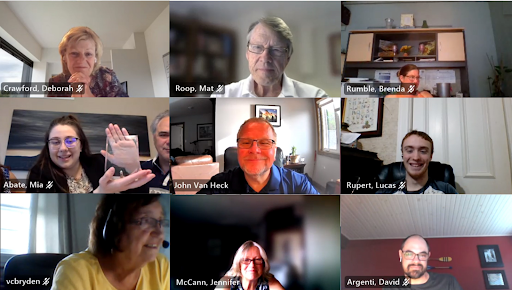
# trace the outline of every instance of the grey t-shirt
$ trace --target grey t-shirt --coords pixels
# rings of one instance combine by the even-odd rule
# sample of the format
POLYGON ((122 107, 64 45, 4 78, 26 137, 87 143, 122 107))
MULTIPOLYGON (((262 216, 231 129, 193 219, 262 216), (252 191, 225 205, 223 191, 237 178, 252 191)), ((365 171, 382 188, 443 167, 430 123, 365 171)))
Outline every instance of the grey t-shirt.
MULTIPOLYGON (((412 285, 410 289, 417 290, 463 290, 457 281, 455 277, 449 274, 444 274, 429 272, 429 278, 427 282, 423 284, 412 285)), ((382 289, 391 290, 403 290, 408 288, 395 288, 397 287, 387 288, 387 287, 382 289)))

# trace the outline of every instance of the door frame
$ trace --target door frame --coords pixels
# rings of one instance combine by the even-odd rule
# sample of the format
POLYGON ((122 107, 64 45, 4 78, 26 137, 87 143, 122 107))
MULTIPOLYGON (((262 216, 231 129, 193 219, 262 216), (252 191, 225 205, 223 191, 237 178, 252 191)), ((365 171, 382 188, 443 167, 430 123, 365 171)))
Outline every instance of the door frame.
MULTIPOLYGON (((181 125, 183 126, 182 135, 182 141, 183 149, 181 149, 185 152, 186 152, 185 147, 185 123, 183 122, 179 122, 177 123, 170 123, 171 127, 174 125, 181 125)), ((172 149, 171 147, 170 149, 172 149)))

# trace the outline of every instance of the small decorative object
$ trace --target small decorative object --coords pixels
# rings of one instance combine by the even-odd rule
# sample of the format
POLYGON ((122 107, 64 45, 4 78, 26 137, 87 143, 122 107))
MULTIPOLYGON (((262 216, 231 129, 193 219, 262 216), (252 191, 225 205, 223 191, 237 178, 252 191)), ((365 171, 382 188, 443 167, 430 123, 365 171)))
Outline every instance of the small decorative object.
POLYGON ((290 156, 291 163, 295 163, 293 164, 299 163, 300 154, 299 156, 297 153, 297 149, 294 145, 292 148, 292 152, 290 156))
POLYGON ((422 28, 428 28, 427 21, 425 20, 423 20, 422 28))
MULTIPOLYGON (((498 245, 477 245, 481 266, 483 268, 490 268, 503 267, 503 263, 502 259, 498 245)), ((504 288, 499 288, 502 289, 504 288)))
POLYGON ((341 109, 342 107, 342 123, 344 122, 349 124, 351 132, 361 134, 360 138, 378 137, 382 136, 384 98, 347 98, 342 100, 341 109))
POLYGON ((255 117, 259 118, 263 118, 265 119, 271 124, 275 127, 280 127, 281 125, 281 107, 278 105, 255 105, 255 117))
POLYGON ((400 27, 403 28, 414 28, 413 14, 401 14, 401 22, 400 27))
POLYGON ((397 55, 398 53, 398 47, 395 43, 393 46, 393 51, 394 55, 397 55))
POLYGON ((425 50, 425 45, 422 43, 420 43, 418 47, 418 50, 420 54, 423 54, 425 50))
POLYGON ((400 49, 400 52, 403 53, 404 56, 408 56, 410 53, 410 49, 411 51, 412 46, 404 45, 406 46, 402 46, 400 49))
POLYGON ((204 124, 197 124, 197 140, 212 140, 213 138, 213 128, 212 123, 206 123, 204 124))
POLYGON ((386 24, 386 29, 392 29, 393 27, 392 28, 394 20, 390 18, 386 18, 385 20, 386 24))
POLYGON ((484 280, 486 289, 509 289, 508 284, 504 270, 483 270, 484 280))

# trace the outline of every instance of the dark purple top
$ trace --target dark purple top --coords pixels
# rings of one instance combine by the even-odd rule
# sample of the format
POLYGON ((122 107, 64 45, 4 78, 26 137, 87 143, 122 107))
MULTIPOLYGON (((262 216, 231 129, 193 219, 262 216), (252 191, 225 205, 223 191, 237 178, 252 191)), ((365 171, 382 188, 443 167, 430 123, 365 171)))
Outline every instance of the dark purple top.
MULTIPOLYGON (((89 85, 90 89, 92 93, 95 97, 129 97, 122 87, 115 73, 112 69, 106 67, 100 66, 97 72, 93 73, 91 81, 89 85)), ((63 73, 50 78, 49 83, 66 83, 70 77, 70 75, 66 75, 63 73)), ((48 95, 48 97, 69 97, 72 95, 48 95)))

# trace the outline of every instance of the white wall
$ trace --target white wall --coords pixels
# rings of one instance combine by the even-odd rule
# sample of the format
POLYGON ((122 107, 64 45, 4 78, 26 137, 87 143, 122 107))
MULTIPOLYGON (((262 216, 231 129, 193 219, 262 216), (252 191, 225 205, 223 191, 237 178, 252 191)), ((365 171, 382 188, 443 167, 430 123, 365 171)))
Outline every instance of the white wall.
POLYGON ((492 72, 486 54, 496 59, 496 49, 490 12, 488 3, 484 2, 421 2, 415 3, 395 2, 372 4, 360 4, 356 2, 345 2, 345 6, 351 11, 350 25, 343 27, 341 34, 342 48, 347 48, 349 32, 353 30, 365 30, 369 27, 385 27, 385 18, 393 18, 395 25, 399 26, 401 14, 414 14, 415 25, 422 25, 423 20, 427 20, 428 26, 445 26, 460 27, 465 29, 465 37, 470 93, 471 97, 482 97, 490 95, 487 78, 492 72))
POLYGON ((36 40, 16 16, 9 8, 6 2, 0 2, 0 36, 33 61, 37 61, 41 59, 42 49, 38 42, 36 40))
MULTIPOLYGON (((285 156, 290 154, 292 146, 296 146, 298 154, 305 158, 306 165, 305 172, 316 181, 313 177, 314 167, 314 156, 316 140, 315 113, 315 99, 294 99, 288 98, 256 99, 252 98, 242 99, 238 99, 218 98, 216 106, 216 137, 215 135, 217 161, 220 163, 220 170, 222 173, 224 166, 224 152, 226 148, 236 146, 236 136, 239 128, 245 120, 255 116, 255 104, 281 105, 281 127, 274 127, 277 135, 277 146, 281 148, 285 156)), ((338 175, 337 180, 339 177, 339 161, 338 164, 338 175)))
MULTIPOLYGON (((187 116, 175 117, 171 116, 172 120, 172 123, 178 123, 185 122, 185 130, 184 151, 193 152, 194 146, 193 144, 190 144, 190 142, 197 140, 197 124, 213 123, 213 117, 211 113, 206 114, 192 115, 187 116)), ((206 148, 210 148, 207 141, 199 141, 197 144, 197 150, 198 150, 197 154, 201 154, 206 148)))
POLYGON ((149 27, 145 32, 146 43, 151 74, 154 92, 156 97, 169 97, 169 85, 166 76, 163 63, 163 55, 169 52, 169 36, 168 38, 169 30, 169 7, 168 5, 149 27))
POLYGON ((137 31, 134 35, 136 45, 135 49, 111 49, 112 66, 120 82, 127 81, 128 83, 128 94, 132 97, 154 97, 153 85, 151 77, 151 72, 148 59, 148 52, 146 46, 146 41, 143 33, 137 31))

